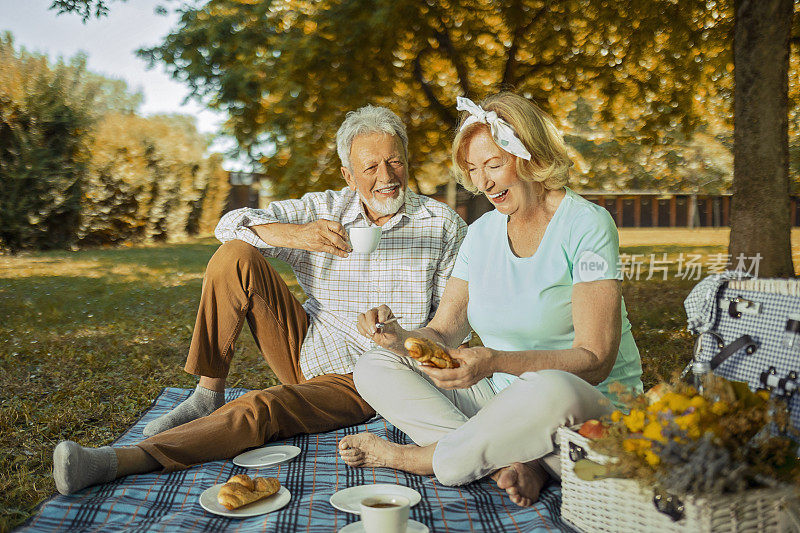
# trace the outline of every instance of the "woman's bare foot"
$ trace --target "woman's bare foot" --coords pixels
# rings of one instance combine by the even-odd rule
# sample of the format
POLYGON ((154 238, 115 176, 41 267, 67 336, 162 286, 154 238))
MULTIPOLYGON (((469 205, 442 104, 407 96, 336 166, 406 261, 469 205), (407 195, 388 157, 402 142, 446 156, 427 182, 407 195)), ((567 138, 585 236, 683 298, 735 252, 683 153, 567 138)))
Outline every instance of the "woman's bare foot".
POLYGON ((396 444, 381 438, 371 433, 364 432, 354 435, 349 435, 340 440, 338 447, 340 456, 347 465, 353 467, 382 467, 399 468, 399 459, 403 445, 396 444))
POLYGON ((433 473, 432 466, 432 456, 435 445, 421 447, 413 444, 405 445, 394 443, 378 437, 374 434, 364 432, 359 434, 346 436, 339 443, 338 448, 340 456, 347 465, 353 467, 388 467, 422 475, 429 475, 433 473))
POLYGON ((528 507, 537 501, 540 493, 547 481, 549 476, 539 462, 535 460, 527 463, 514 463, 497 471, 491 476, 496 482, 498 487, 506 491, 512 502, 521 507, 528 507))

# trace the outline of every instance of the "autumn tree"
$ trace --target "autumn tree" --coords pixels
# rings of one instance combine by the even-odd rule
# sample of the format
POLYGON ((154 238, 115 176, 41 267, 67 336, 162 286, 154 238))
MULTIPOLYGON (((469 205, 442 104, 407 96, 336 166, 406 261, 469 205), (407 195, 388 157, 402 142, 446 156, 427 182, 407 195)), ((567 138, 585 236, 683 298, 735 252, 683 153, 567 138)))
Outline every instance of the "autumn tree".
POLYGON ((689 129, 697 123, 693 94, 698 81, 725 67, 730 52, 718 44, 726 29, 715 22, 716 13, 697 1, 635 0, 604 2, 586 0, 493 2, 480 0, 441 2, 414 0, 375 0, 368 9, 359 0, 212 0, 202 5, 183 8, 180 23, 161 45, 142 53, 153 62, 162 62, 210 106, 229 111, 231 129, 243 146, 262 161, 268 173, 278 181, 278 193, 296 195, 308 190, 341 185, 332 137, 345 111, 369 102, 389 105, 409 124, 413 162, 417 172, 445 175, 448 144, 456 118, 455 97, 462 94, 477 98, 504 88, 513 88, 552 110, 560 93, 593 89, 601 96, 601 116, 627 126, 625 131, 652 142, 661 142, 665 129, 689 129))
POLYGON ((79 57, 69 63, 59 62, 51 68, 46 58, 16 51, 11 35, 0 36, 0 248, 14 252, 27 248, 56 248, 72 245, 80 217, 81 184, 87 158, 85 133, 93 122, 91 107, 94 97, 91 88, 82 83, 81 76, 85 69, 85 60, 79 57))
MULTIPOLYGON (((764 272, 791 273, 788 243, 788 200, 786 115, 798 113, 775 84, 788 72, 792 1, 741 2, 730 0, 568 0, 553 3, 542 0, 491 1, 375 0, 366 10, 359 0, 209 0, 206 4, 184 7, 179 25, 161 46, 141 52, 152 62, 162 62, 212 107, 228 110, 236 138, 278 181, 278 194, 291 195, 338 185, 337 163, 331 139, 344 111, 371 101, 390 106, 409 124, 416 174, 441 175, 446 162, 447 144, 455 121, 454 100, 459 93, 476 98, 508 87, 534 99, 560 119, 574 110, 561 106, 560 95, 594 93, 594 110, 613 135, 601 148, 611 150, 618 162, 606 166, 618 186, 632 185, 620 176, 636 159, 636 143, 667 163, 667 172, 656 176, 643 165, 633 165, 635 183, 672 184, 696 189, 710 181, 724 181, 724 166, 707 168, 711 178, 697 180, 697 172, 674 173, 686 159, 668 145, 693 146, 692 132, 710 122, 731 123, 734 7, 739 10, 737 22, 737 126, 751 123, 736 134, 737 170, 731 252, 752 255, 754 242, 769 255, 764 272), (765 227, 765 221, 773 221, 770 240, 755 239, 754 232, 765 227), (769 144, 776 153, 757 157, 754 146, 769 144), (774 128, 763 128, 763 117, 768 115, 774 128), (744 179, 744 166, 759 169, 744 179)), ((573 146, 584 145, 579 154, 588 161, 597 145, 573 135, 573 146)), ((726 141, 709 131, 701 131, 719 144, 726 141)))
POLYGON ((203 186, 199 190, 199 196, 193 202, 187 223, 186 232, 191 235, 202 234, 212 234, 227 205, 230 188, 228 173, 222 168, 223 156, 219 154, 211 154, 205 161, 201 169, 203 180, 203 186))
POLYGON ((16 251, 27 248, 61 248, 73 245, 117 243, 132 240, 179 239, 193 233, 211 232, 223 209, 228 194, 228 181, 220 156, 207 154, 211 139, 197 130, 194 118, 185 115, 137 116, 142 94, 129 91, 124 81, 111 79, 86 71, 84 56, 51 64, 46 57, 15 49, 11 35, 0 37, 0 250, 16 251))
POLYGON ((211 232, 222 213, 228 190, 228 176, 222 169, 220 156, 205 156, 210 140, 198 132, 191 117, 179 115, 164 115, 145 118, 133 114, 109 113, 100 120, 93 132, 89 148, 90 157, 84 186, 86 190, 81 207, 81 225, 78 233, 81 244, 101 244, 137 240, 176 240, 202 231, 211 232))

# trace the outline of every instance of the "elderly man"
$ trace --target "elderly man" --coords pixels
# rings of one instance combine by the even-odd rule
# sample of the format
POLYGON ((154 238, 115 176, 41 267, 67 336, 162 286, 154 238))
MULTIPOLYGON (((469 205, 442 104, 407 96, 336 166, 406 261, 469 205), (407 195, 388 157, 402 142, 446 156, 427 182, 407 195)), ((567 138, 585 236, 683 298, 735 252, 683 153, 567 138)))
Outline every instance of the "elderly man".
POLYGON ((241 209, 225 214, 215 232, 223 243, 208 263, 199 309, 185 370, 201 377, 191 398, 145 427, 146 440, 132 447, 84 448, 71 441, 60 442, 54 451, 54 476, 59 492, 66 494, 123 476, 163 468, 166 472, 208 461, 233 457, 246 449, 302 433, 323 432, 363 422, 375 414, 372 408, 358 395, 351 375, 358 356, 375 345, 357 332, 357 314, 388 300, 407 330, 424 326, 435 313, 467 225, 447 206, 408 190, 407 132, 399 118, 386 108, 368 106, 349 113, 335 136, 346 187, 340 191, 309 193, 300 199, 274 202, 265 210, 241 209), (223 395, 234 344, 246 319, 262 355, 283 385, 252 392, 224 405, 223 395), (347 229, 372 224, 382 227, 382 236, 378 249, 370 255, 351 253, 347 229), (263 256, 278 257, 290 264, 308 299, 302 306, 263 256))

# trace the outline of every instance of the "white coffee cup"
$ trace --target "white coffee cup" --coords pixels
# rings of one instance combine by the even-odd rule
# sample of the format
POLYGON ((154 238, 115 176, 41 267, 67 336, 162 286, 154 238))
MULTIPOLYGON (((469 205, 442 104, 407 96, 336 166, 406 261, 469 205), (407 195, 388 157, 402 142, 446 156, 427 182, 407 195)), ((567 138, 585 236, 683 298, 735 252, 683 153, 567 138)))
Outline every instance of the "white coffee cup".
POLYGON ((381 226, 370 226, 368 227, 352 227, 348 229, 350 242, 354 252, 362 254, 371 254, 377 247, 381 237, 381 226))
POLYGON ((361 519, 366 533, 406 533, 410 509, 410 501, 403 496, 385 495, 379 495, 363 499, 360 503, 361 519))

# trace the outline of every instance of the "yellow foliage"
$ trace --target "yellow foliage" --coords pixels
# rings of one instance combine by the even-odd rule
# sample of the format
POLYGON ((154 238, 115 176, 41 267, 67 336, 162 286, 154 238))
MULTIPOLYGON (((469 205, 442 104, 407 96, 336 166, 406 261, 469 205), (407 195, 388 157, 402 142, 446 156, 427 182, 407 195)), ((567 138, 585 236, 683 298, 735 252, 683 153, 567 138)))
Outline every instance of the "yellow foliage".
POLYGON ((645 459, 648 464, 652 466, 654 466, 658 465, 661 461, 661 459, 653 452, 648 450, 644 454, 645 459))
POLYGON ((221 188, 220 183, 227 182, 227 175, 221 174, 220 159, 208 159, 205 154, 209 142, 195 128, 193 119, 181 116, 157 116, 146 118, 131 114, 109 113, 96 126, 92 140, 87 185, 94 193, 83 206, 84 218, 84 238, 90 241, 108 239, 140 238, 179 239, 186 236, 187 231, 210 230, 201 210, 210 201, 216 205, 211 209, 213 218, 218 218, 222 209, 218 196, 227 192, 227 185, 221 188), (117 235, 110 235, 110 227, 116 228, 117 235), (208 198, 209 190, 213 192, 212 199, 208 198))
POLYGON ((715 401, 711 407, 711 411, 714 415, 718 416, 722 416, 726 414, 729 410, 730 406, 726 403, 721 401, 715 401))
MULTIPOLYGON (((702 393, 685 383, 662 384, 657 395, 649 393, 625 400, 630 412, 627 416, 621 411, 614 411, 606 422, 606 435, 592 442, 596 451, 618 458, 619 476, 639 479, 649 484, 675 481, 669 475, 676 468, 690 467, 694 462, 685 458, 694 453, 705 459, 726 462, 729 474, 748 486, 759 486, 767 479, 790 481, 800 477, 800 462, 794 460, 796 444, 784 436, 770 436, 762 431, 768 423, 788 424, 788 411, 772 400, 766 391, 751 392, 746 383, 728 381, 718 376, 705 380, 702 393)), ((677 477, 683 482, 700 482, 692 478, 688 480, 684 475, 687 471, 681 470, 677 477)), ((798 434, 789 428, 790 434, 798 434)))
POLYGON ((638 437, 628 437, 623 442, 623 446, 625 450, 631 452, 643 455, 645 451, 651 450, 652 442, 646 439, 638 437))
POLYGON ((701 415, 697 412, 692 413, 680 416, 674 418, 674 421, 680 429, 686 432, 689 438, 696 439, 700 437, 702 432, 701 429, 701 415))
POLYGON ((638 409, 632 409, 628 415, 624 415, 622 419, 629 431, 634 432, 640 432, 644 429, 645 423, 645 412, 638 409))
POLYGON ((647 423, 642 431, 642 435, 647 439, 654 442, 663 442, 666 440, 662 433, 663 426, 658 420, 654 420, 647 423))
POLYGON ((698 395, 690 398, 689 405, 690 403, 690 407, 694 407, 696 409, 705 409, 708 405, 708 401, 702 396, 698 395))
POLYGON ((664 395, 661 401, 665 402, 668 409, 675 413, 682 413, 690 407, 690 398, 685 395, 671 392, 664 395))

